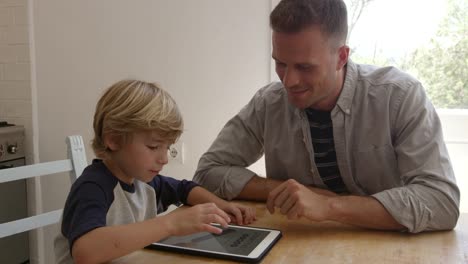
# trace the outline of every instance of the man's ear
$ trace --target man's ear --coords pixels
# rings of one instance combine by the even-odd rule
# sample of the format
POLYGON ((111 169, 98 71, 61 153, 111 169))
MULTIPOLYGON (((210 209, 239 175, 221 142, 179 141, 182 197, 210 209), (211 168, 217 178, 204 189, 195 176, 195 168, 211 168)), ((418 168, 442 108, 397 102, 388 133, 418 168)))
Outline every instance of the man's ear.
POLYGON ((103 140, 106 147, 106 149, 110 150, 111 151, 116 151, 120 148, 121 144, 121 136, 113 133, 107 133, 102 137, 104 137, 103 140))
POLYGON ((349 50, 350 50, 348 46, 346 45, 342 45, 338 50, 338 61, 336 70, 340 70, 345 66, 348 61, 349 57, 349 50))

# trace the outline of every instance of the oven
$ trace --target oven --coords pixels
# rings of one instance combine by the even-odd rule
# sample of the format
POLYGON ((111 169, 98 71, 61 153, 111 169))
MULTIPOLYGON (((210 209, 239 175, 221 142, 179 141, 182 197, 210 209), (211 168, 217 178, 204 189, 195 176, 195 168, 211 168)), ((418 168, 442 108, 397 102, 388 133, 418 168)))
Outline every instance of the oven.
MULTIPOLYGON (((0 121, 0 169, 12 168, 25 165, 25 151, 24 146, 25 130, 23 126, 17 126, 0 121)), ((10 182, 0 184, 0 223, 7 222, 28 216, 26 179, 10 182)), ((29 245, 28 232, 22 233, 0 239, 0 263, 10 263, 14 264, 23 263, 29 263, 29 245)))

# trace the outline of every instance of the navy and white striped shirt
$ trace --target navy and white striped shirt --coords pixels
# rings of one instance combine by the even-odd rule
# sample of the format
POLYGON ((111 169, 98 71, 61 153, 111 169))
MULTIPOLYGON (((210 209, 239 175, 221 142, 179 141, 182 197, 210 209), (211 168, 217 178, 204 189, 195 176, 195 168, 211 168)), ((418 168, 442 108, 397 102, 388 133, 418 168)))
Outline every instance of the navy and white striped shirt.
POLYGON ((314 110, 315 109, 306 109, 306 113, 309 121, 315 162, 320 175, 323 181, 332 192, 339 193, 347 192, 346 186, 343 182, 337 163, 336 155, 333 136, 333 127, 330 112, 314 110))

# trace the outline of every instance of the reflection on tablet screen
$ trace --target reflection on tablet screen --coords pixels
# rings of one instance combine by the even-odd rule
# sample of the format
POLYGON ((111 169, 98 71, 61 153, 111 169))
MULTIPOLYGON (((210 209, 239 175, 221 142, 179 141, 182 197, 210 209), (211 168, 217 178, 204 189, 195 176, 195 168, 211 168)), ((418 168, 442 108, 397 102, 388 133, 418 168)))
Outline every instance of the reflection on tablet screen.
POLYGON ((249 255, 256 246, 267 236, 269 232, 261 230, 249 230, 228 228, 222 231, 224 232, 218 235, 204 232, 189 236, 175 237, 170 237, 159 242, 176 246, 193 248, 205 250, 222 252, 226 253, 242 255, 249 255))

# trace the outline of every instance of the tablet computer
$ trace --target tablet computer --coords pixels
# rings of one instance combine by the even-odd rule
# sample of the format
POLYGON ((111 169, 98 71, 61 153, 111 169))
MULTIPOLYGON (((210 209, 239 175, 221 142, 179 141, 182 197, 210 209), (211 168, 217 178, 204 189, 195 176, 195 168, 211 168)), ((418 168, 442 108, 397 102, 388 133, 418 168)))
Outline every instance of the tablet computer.
POLYGON ((207 232, 202 232, 184 236, 172 236, 150 245, 147 248, 176 252, 194 255, 200 255, 210 257, 226 259, 244 262, 259 262, 281 237, 281 231, 272 229, 245 226, 229 225, 221 234, 214 234, 207 232))

